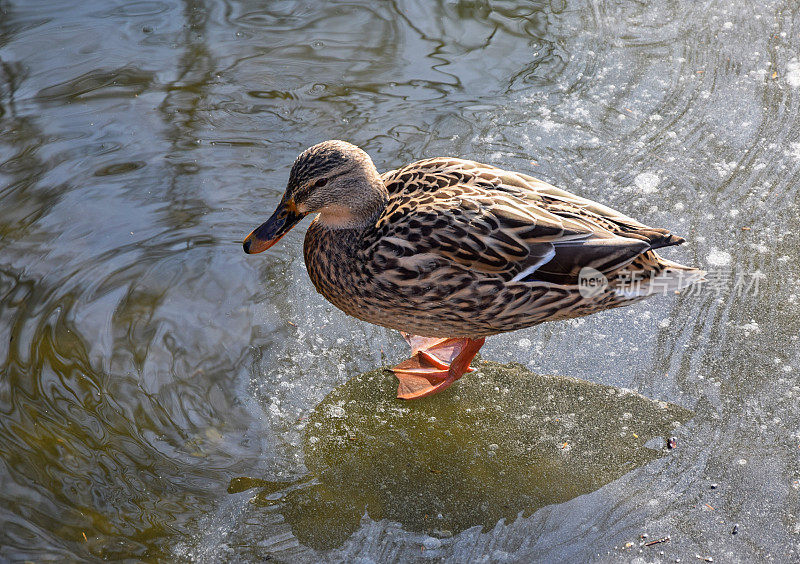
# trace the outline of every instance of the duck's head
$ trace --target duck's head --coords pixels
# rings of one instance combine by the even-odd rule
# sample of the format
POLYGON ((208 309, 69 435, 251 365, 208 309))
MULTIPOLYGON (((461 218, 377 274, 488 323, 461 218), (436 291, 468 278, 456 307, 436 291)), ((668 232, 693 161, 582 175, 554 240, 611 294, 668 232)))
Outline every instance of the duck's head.
POLYGON ((333 229, 350 229, 362 227, 374 219, 382 211, 388 194, 381 178, 368 154, 355 145, 340 140, 330 140, 312 146, 299 155, 293 165, 285 192, 277 208, 270 218, 246 237, 243 244, 244 251, 249 254, 258 253, 271 247, 305 216, 311 213, 319 213, 319 221, 323 226, 333 229))

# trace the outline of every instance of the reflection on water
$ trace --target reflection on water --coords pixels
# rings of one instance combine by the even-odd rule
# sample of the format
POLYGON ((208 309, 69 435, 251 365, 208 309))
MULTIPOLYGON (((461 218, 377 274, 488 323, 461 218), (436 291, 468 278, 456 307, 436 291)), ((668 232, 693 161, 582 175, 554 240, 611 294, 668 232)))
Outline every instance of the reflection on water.
POLYGON ((660 456, 669 436, 692 415, 688 410, 607 386, 558 377, 536 375, 520 367, 483 362, 480 373, 463 379, 458 389, 411 405, 394 398, 395 379, 386 371, 371 372, 354 378, 328 395, 309 416, 304 441, 304 456, 313 480, 285 491, 288 484, 241 478, 233 480, 228 492, 235 493, 247 487, 261 488, 252 502, 269 506, 282 503, 281 510, 300 541, 317 549, 339 547, 358 527, 363 515, 399 522, 406 529, 446 538, 478 524, 489 530, 501 519, 512 523, 520 513, 527 515, 543 506, 560 503, 595 489, 660 456))
MULTIPOLYGON (((0 2, 0 560, 115 558, 178 560, 408 560, 412 558, 614 560, 643 532, 672 536, 663 558, 693 558, 695 552, 733 561, 797 559, 798 439, 798 246, 793 234, 798 220, 800 67, 796 8, 789 2, 613 2, 600 0, 331 2, 208 0, 0 2), (519 169, 683 234, 690 241, 669 258, 724 273, 717 291, 661 299, 572 322, 556 323, 490 339, 483 352, 490 360, 521 363, 537 374, 566 374, 689 408, 697 415, 678 430, 679 448, 663 458, 632 444, 611 441, 598 454, 625 453, 592 475, 587 460, 552 468, 561 488, 542 492, 533 473, 492 480, 486 476, 541 462, 571 460, 595 447, 598 429, 577 425, 570 431, 571 451, 540 459, 504 456, 523 429, 531 447, 558 427, 525 428, 522 417, 559 409, 535 395, 534 378, 525 401, 479 401, 481 380, 467 378, 435 402, 402 406, 403 417, 393 419, 384 381, 347 380, 402 358, 407 352, 398 335, 342 316, 313 291, 300 259, 301 232, 295 231, 262 257, 244 257, 239 242, 248 228, 264 220, 284 188, 289 164, 303 148, 329 137, 364 145, 382 171, 425 156, 456 155, 519 169), (406 494, 424 464, 448 467, 434 443, 453 448, 455 473, 426 472, 423 488, 469 478, 461 498, 426 490, 427 502, 441 503, 443 525, 427 526, 422 502, 406 494), (322 537, 300 502, 328 510, 337 533, 322 537), (726 271, 764 274, 758 291, 742 295, 726 271), (435 528, 453 533, 426 557, 419 548, 435 528), (332 401, 355 402, 343 419, 324 419, 332 401), (473 422, 474 413, 499 406, 507 416, 473 422), (451 427, 446 442, 424 421, 427 416, 451 427), (344 432, 354 433, 345 458, 334 447, 344 432), (369 401, 388 410, 382 420, 366 418, 369 401), (465 423, 477 425, 474 434, 458 434, 465 423), (465 502, 447 512, 447 498, 465 502)), ((597 421, 614 428, 614 409, 597 421)))

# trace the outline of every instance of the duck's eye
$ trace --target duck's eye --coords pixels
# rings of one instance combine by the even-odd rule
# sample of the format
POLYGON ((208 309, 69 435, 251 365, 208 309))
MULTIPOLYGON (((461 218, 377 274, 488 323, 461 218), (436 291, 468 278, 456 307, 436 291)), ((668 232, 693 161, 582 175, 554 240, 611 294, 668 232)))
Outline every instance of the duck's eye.
POLYGON ((323 186, 327 183, 328 179, 326 178, 322 178, 317 180, 316 180, 313 186, 316 188, 322 187, 323 186))

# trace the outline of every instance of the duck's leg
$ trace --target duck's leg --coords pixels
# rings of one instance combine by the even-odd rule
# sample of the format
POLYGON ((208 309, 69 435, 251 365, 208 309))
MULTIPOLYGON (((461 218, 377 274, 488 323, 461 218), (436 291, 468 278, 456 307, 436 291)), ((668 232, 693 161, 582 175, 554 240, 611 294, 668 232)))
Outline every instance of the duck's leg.
POLYGON ((412 349, 412 356, 391 369, 399 380, 397 397, 405 400, 422 398, 442 391, 466 373, 474 371, 469 365, 485 341, 485 338, 474 339, 464 338, 429 338, 403 334, 412 349))

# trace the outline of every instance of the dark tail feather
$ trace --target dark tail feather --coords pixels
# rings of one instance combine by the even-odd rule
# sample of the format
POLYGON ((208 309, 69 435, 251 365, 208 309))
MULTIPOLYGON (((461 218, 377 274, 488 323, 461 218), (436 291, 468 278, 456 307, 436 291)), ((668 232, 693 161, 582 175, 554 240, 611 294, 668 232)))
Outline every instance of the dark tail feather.
POLYGON ((674 235, 665 229, 645 227, 631 228, 626 229, 624 225, 621 225, 622 229, 620 235, 626 237, 633 238, 647 242, 652 250, 670 246, 679 245, 685 242, 684 238, 674 235))
POLYGON ((657 238, 650 239, 651 249, 656 249, 664 247, 679 245, 685 243, 685 239, 667 232, 666 234, 661 236, 657 238))

